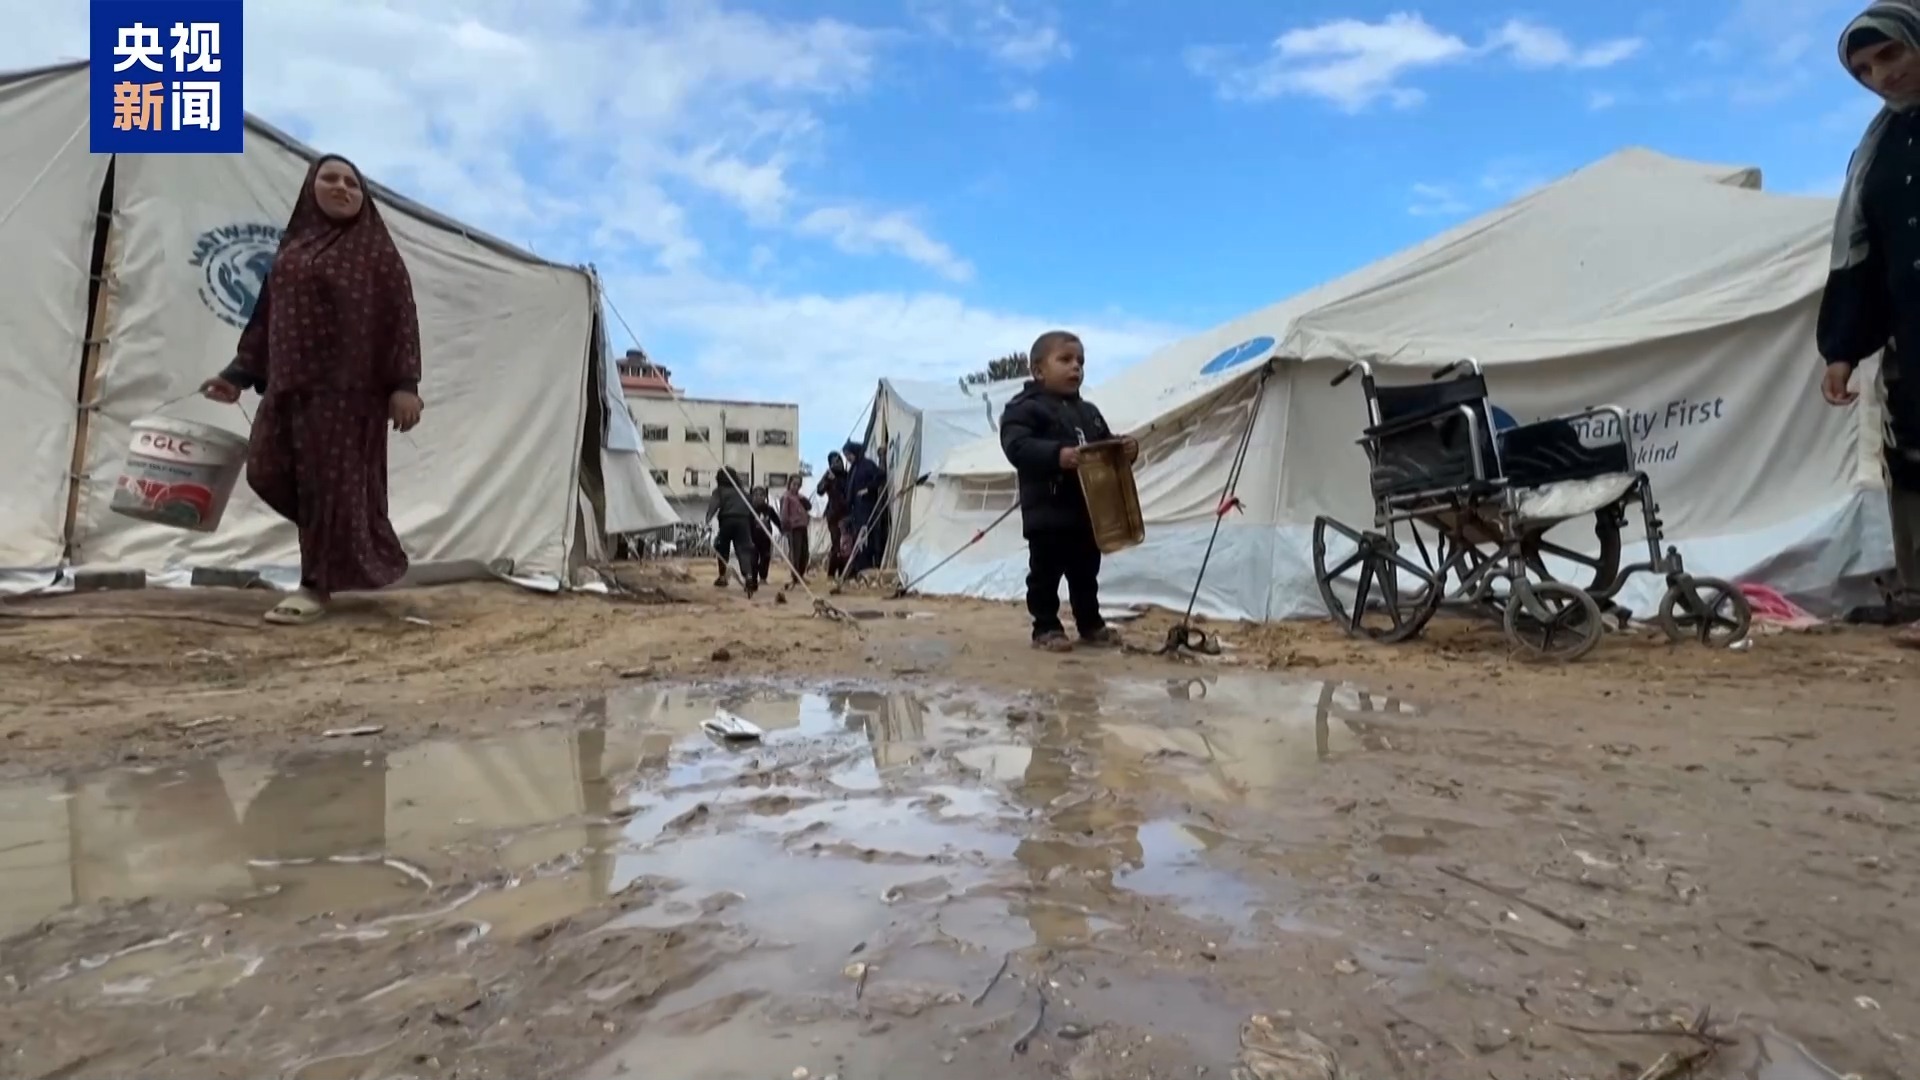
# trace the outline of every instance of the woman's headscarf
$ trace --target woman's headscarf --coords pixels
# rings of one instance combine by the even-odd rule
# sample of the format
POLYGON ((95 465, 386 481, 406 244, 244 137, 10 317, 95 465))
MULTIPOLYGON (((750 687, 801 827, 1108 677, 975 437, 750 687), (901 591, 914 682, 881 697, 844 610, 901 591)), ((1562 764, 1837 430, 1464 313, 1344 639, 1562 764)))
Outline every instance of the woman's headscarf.
POLYGON ((275 338, 276 351, 286 345, 294 355, 276 354, 275 366, 294 376, 287 382, 300 383, 323 366, 377 390, 412 389, 420 377, 419 330, 409 273, 358 167, 339 155, 325 155, 311 165, 282 236, 275 266, 287 260, 298 273, 276 276, 294 286, 290 294, 274 295, 275 318, 285 318, 316 300, 311 317, 325 317, 333 325, 320 341, 302 334, 275 338), (360 208, 351 219, 335 220, 321 208, 314 187, 321 168, 335 160, 353 170, 363 192, 360 208), (326 298, 307 295, 313 286, 325 284, 326 298), (310 342, 326 355, 303 355, 310 342))
MULTIPOLYGON (((1867 259, 1870 249, 1864 201, 1864 182, 1893 115, 1914 108, 1920 101, 1888 101, 1868 126, 1849 164, 1837 212, 1830 267, 1837 272, 1859 265, 1867 259)), ((1861 48, 1886 39, 1920 52, 1920 0, 1879 0, 1846 26, 1840 37, 1838 47, 1840 62, 1852 74, 1851 54, 1861 48)))

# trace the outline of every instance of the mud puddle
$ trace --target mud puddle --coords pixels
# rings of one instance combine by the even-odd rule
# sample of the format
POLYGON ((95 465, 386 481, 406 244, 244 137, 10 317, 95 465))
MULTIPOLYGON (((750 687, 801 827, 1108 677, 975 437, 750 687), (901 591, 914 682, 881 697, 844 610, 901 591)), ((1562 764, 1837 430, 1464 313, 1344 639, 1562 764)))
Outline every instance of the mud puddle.
POLYGON ((1032 705, 954 693, 753 687, 619 691, 583 710, 584 728, 537 727, 489 740, 256 761, 202 761, 0 787, 0 936, 0 974, 42 1017, 0 1037, 51 1071, 203 1075, 224 1066, 316 1076, 437 1075, 468 1059, 524 1069, 658 1070, 695 1080, 943 1065, 1137 1054, 1225 1068, 1240 1021, 1257 1005, 1195 978, 1184 961, 1224 949, 1253 923, 1287 926, 1297 900, 1283 859, 1284 821, 1273 814, 1314 770, 1392 744, 1392 724, 1413 712, 1342 688, 1247 679, 1090 685, 1032 705), (719 707, 765 730, 761 743, 723 746, 697 729, 719 707), (608 1042, 637 1023, 641 1034, 626 1047, 608 1042))

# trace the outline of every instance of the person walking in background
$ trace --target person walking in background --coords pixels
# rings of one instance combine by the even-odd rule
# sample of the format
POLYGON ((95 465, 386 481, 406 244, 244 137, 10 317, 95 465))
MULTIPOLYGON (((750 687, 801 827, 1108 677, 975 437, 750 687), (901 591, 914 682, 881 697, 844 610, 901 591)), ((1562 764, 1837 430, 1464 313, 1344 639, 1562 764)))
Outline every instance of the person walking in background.
POLYGON ((751 490, 749 500, 757 519, 754 523, 753 539, 755 555, 756 581, 763 583, 769 579, 773 553, 777 538, 784 535, 779 510, 770 503, 768 490, 763 486, 756 485, 751 490))
POLYGON ((1838 209, 1829 274, 1819 312, 1816 343, 1827 366, 1820 386, 1824 399, 1835 406, 1851 406, 1859 396, 1851 385, 1857 365, 1877 352, 1881 355, 1881 382, 1886 401, 1883 443, 1896 571, 1883 604, 1855 610, 1850 621, 1905 627, 1894 636, 1897 644, 1920 649, 1920 187, 1913 183, 1920 170, 1920 0, 1884 0, 1871 6, 1844 29, 1838 48, 1843 67, 1884 102, 1851 158, 1838 209))
POLYGON ((875 517, 883 510, 881 505, 887 482, 885 471, 867 455, 864 444, 850 440, 843 448, 847 464, 848 513, 843 526, 843 543, 847 549, 844 572, 847 576, 854 576, 878 564, 871 535, 875 517))
POLYGON ((729 467, 719 470, 706 512, 707 522, 718 522, 714 545, 719 571, 715 586, 723 589, 728 583, 726 563, 730 555, 736 562, 746 594, 750 597, 756 592, 759 580, 756 574, 757 552, 754 540, 756 513, 745 493, 744 482, 736 471, 729 467))
POLYGON ((809 567, 810 558, 809 537, 811 502, 802 492, 802 477, 796 474, 789 478, 780 502, 780 519, 788 547, 788 553, 795 583, 803 580, 809 567))
POLYGON ((838 577, 845 564, 843 537, 848 511, 848 472, 845 461, 840 452, 829 453, 826 473, 816 485, 816 495, 826 499, 824 515, 829 533, 829 546, 826 571, 829 577, 838 577))
POLYGON ((387 428, 410 432, 422 417, 420 327, 409 273, 357 167, 342 157, 327 154, 309 168, 260 295, 229 366, 200 386, 203 396, 222 403, 236 403, 244 389, 256 391, 262 400, 252 424, 246 472, 249 485, 267 506, 297 527, 301 566, 300 589, 265 613, 268 623, 299 626, 321 619, 337 592, 380 589, 400 581, 410 564, 389 517, 387 428))

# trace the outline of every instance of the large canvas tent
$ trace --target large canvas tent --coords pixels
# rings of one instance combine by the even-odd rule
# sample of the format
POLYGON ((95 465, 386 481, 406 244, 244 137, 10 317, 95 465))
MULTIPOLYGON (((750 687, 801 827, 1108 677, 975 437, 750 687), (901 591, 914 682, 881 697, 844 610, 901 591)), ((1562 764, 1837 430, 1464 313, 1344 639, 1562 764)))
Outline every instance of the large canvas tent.
MULTIPOLYGON (((121 517, 108 508, 134 422, 158 412, 246 433, 248 411, 204 402, 191 391, 230 359, 314 151, 250 116, 244 154, 228 156, 91 155, 88 151, 88 77, 83 62, 0 76, 0 249, 8 253, 0 299, 0 365, 13 389, 0 400, 0 492, 0 592, 62 587, 75 571, 99 568, 143 570, 149 583, 185 583, 200 569, 247 571, 286 585, 299 565, 294 531, 241 485, 218 532, 201 536, 121 517)), ((390 505, 417 583, 490 572, 546 588, 576 581, 608 534, 650 530, 676 520, 650 474, 606 341, 597 279, 590 270, 547 262, 377 186, 372 188, 412 276, 423 334, 425 422, 390 444, 390 505)))
MULTIPOLYGON (((1372 362, 1383 382, 1419 380, 1460 357, 1481 361, 1498 409, 1522 421, 1609 403, 1626 407, 1669 534, 1694 572, 1767 583, 1815 607, 1841 603, 1891 562, 1875 400, 1838 410, 1820 400, 1814 330, 1827 264, 1833 201, 1763 193, 1757 170, 1684 161, 1643 150, 1624 150, 1406 251, 1164 349, 1088 392, 1116 428, 1141 438, 1139 481, 1148 541, 1111 559, 1103 576, 1103 601, 1185 607, 1242 437, 1248 449, 1236 492, 1245 510, 1226 515, 1197 607, 1220 618, 1276 619, 1321 613, 1309 542, 1314 516, 1326 513, 1363 528, 1372 525, 1365 456, 1355 441, 1366 420, 1358 381, 1328 385, 1349 360, 1372 362)), ((985 438, 953 451, 942 466, 926 521, 900 551, 901 570, 914 576, 954 551, 1012 500, 1011 475, 995 441, 985 438)), ((1004 527, 931 576, 924 590, 1004 599, 1020 594, 1026 569, 1019 529, 1004 527)), ((1619 599, 1641 613, 1656 603, 1662 583, 1644 574, 1619 599)))
POLYGON ((887 502, 890 525, 884 565, 892 565, 901 544, 915 531, 931 504, 932 486, 926 482, 954 449, 996 431, 1000 411, 1026 380, 1017 379, 975 384, 918 380, 881 379, 875 392, 865 443, 880 452, 888 468, 890 493, 887 502))

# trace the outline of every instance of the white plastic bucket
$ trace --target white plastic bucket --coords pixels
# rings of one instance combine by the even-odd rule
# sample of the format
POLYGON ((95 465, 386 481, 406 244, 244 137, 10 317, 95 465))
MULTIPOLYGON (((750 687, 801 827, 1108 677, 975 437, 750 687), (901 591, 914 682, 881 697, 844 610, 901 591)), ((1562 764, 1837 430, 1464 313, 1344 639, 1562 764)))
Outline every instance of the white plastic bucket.
POLYGON ((247 458, 247 439, 213 426, 177 419, 153 417, 132 423, 132 441, 110 503, 111 510, 124 516, 196 532, 209 533, 216 530, 247 458))

